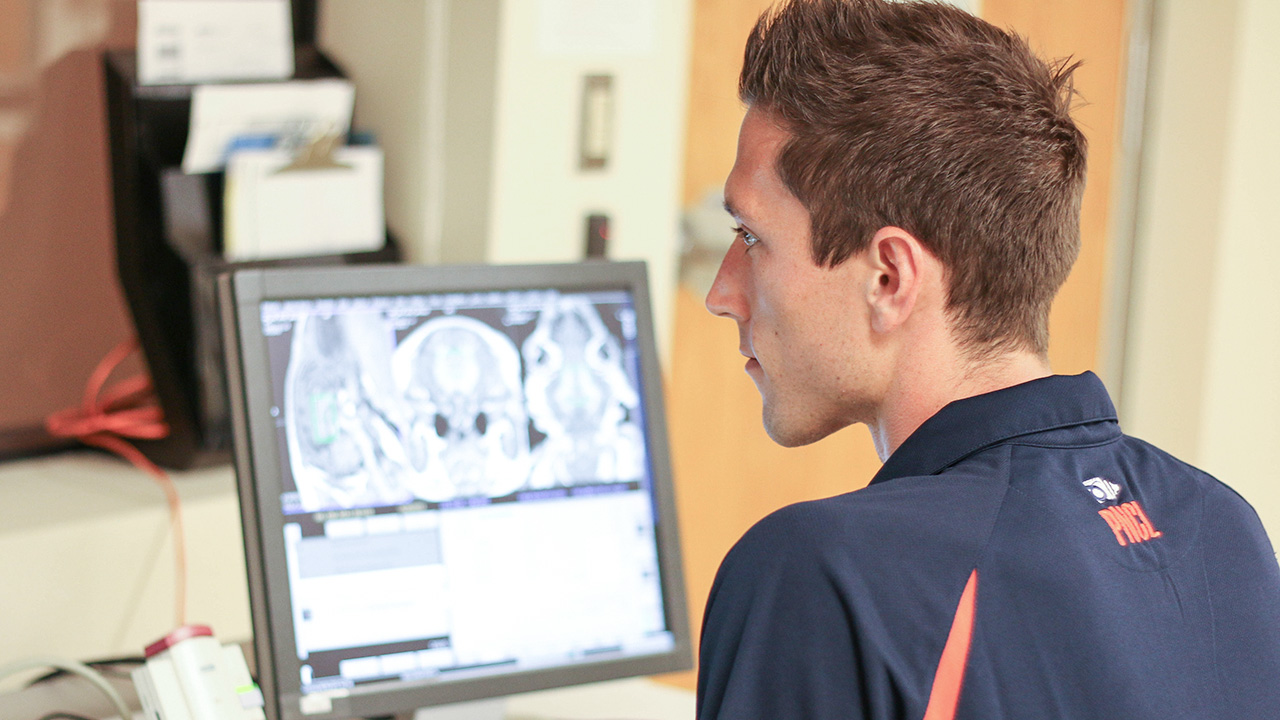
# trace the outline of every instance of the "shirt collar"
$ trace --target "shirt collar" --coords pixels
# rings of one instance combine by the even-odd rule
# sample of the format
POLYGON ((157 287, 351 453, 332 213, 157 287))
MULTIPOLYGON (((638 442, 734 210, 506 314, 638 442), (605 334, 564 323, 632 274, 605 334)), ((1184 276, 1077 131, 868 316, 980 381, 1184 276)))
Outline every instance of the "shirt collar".
POLYGON ((978 451, 1018 436, 1101 421, 1116 422, 1116 411, 1100 379, 1090 371, 1077 376, 1050 376, 996 391, 951 402, 917 428, 890 457, 870 482, 874 483, 900 477, 935 474, 978 451))

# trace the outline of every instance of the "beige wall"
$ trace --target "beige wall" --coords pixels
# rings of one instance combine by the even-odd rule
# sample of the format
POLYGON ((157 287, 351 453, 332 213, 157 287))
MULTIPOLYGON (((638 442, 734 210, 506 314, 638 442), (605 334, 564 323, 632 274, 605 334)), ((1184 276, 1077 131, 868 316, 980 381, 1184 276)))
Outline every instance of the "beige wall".
MULTIPOLYGON (((0 465, 0 637, 0 665, 35 656, 87 659, 133 656, 176 626, 174 550, 164 492, 144 473, 108 455, 78 452, 0 465)), ((188 574, 186 622, 209 625, 225 642, 251 639, 244 558, 233 474, 229 466, 173 474, 182 499, 188 574)), ((0 680, 0 692, 20 687, 21 676, 0 680)))
POLYGON ((647 261, 661 351, 669 359, 676 263, 679 248, 680 172, 683 148, 685 83, 688 73, 690 0, 659 0, 637 6, 651 22, 628 33, 635 46, 613 51, 575 46, 571 36, 544 32, 542 11, 567 5, 516 0, 433 0, 371 4, 363 0, 328 0, 321 15, 321 43, 347 69, 357 85, 356 110, 358 126, 375 131, 387 152, 387 214, 389 227, 403 239, 409 260, 430 263, 574 262, 584 257, 587 214, 610 215, 610 258, 647 261), (603 73, 613 76, 612 156, 606 169, 583 171, 577 166, 583 76, 603 73))
POLYGON ((1280 536, 1280 356, 1280 237, 1273 214, 1280 197, 1280 142, 1274 121, 1280 112, 1280 5, 1271 0, 1224 0, 1210 4, 1188 0, 1168 0, 1158 6, 1146 154, 1142 183, 1132 305, 1121 414, 1126 431, 1154 442, 1223 479, 1253 503, 1274 539, 1280 536))
POLYGON ((557 46, 574 44, 544 28, 539 9, 557 4, 504 0, 502 8, 494 119, 493 179, 488 215, 488 261, 506 263, 582 260, 585 246, 585 217, 592 212, 610 216, 610 258, 647 261, 659 350, 669 360, 677 256, 679 251, 680 177, 684 132, 684 100, 689 61, 690 0, 658 0, 637 6, 640 25, 627 34, 635 45, 618 52, 572 52, 557 46), (610 158, 604 170, 583 172, 578 165, 582 78, 591 73, 612 75, 613 103, 610 158))

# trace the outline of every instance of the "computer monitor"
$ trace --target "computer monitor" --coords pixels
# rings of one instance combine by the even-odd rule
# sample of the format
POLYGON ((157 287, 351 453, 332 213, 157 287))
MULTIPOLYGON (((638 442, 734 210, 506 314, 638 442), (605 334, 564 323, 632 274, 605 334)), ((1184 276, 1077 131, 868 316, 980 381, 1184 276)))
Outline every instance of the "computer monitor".
POLYGON ((391 716, 423 707, 579 683, 687 669, 691 654, 658 361, 643 263, 592 262, 569 265, 438 267, 411 266, 245 269, 221 277, 219 285, 257 667, 269 720, 319 720, 391 716))

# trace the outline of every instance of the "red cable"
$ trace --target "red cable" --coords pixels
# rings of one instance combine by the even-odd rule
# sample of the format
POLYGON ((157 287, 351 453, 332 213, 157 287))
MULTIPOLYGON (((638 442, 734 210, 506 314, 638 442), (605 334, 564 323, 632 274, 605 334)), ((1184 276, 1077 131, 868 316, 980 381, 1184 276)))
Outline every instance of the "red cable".
POLYGON ((186 582, 185 544, 180 499, 173 482, 167 473, 144 455, 128 439, 159 439, 169 435, 169 428, 157 403, 149 377, 140 375, 120 381, 110 388, 105 387, 107 379, 128 356, 139 349, 138 341, 134 337, 120 344, 107 354, 91 374, 80 406, 53 413, 46 420, 46 429, 52 436, 78 439, 83 443, 110 451, 152 476, 164 492, 168 503, 175 546, 176 627, 185 626, 186 582))

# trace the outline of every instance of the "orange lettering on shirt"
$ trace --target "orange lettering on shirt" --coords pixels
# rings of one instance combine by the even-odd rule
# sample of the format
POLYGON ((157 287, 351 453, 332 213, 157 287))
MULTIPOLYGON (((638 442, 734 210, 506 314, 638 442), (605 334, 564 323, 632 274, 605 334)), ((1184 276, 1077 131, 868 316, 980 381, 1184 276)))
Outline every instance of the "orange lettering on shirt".
POLYGON ((1163 535, 1154 525, 1139 504, 1135 500, 1113 507, 1104 508, 1098 511, 1113 533, 1118 543, 1123 546, 1133 543, 1146 542, 1163 535))
POLYGON ((1138 534, 1138 541, 1141 542, 1151 539, 1151 534, 1149 529, 1142 524, 1140 513, 1136 508, 1137 502, 1129 502, 1122 506, 1128 518, 1138 534))
POLYGON ((1113 512, 1114 508, 1107 507, 1098 511, 1099 515, 1105 520, 1107 524, 1113 532, 1118 543, 1122 546, 1126 546, 1129 543, 1125 540, 1119 520, 1113 512))
POLYGON ((1160 537, 1164 534, 1156 529, 1142 507, 1135 501, 1131 503, 1133 505, 1137 515, 1144 525, 1145 527, 1149 528, 1151 537, 1156 538, 1160 537))

